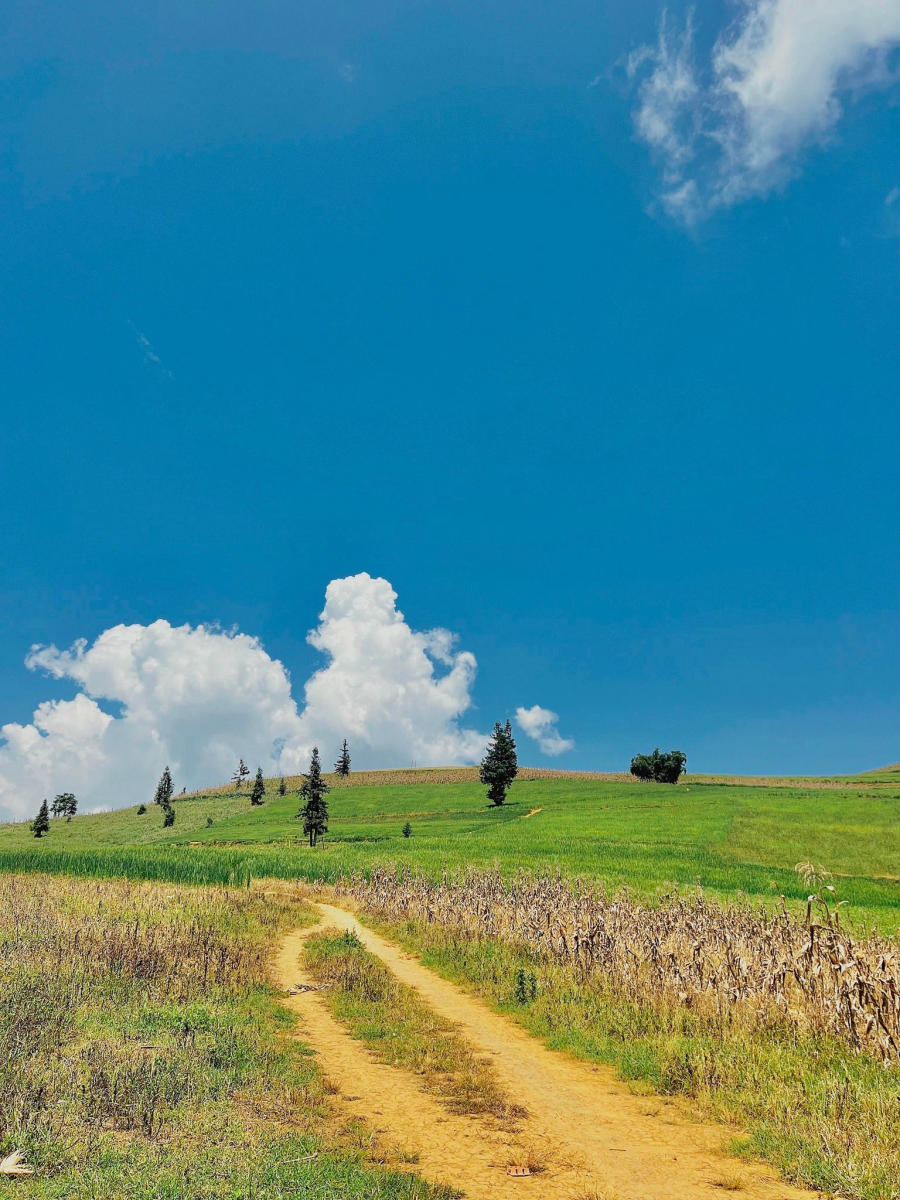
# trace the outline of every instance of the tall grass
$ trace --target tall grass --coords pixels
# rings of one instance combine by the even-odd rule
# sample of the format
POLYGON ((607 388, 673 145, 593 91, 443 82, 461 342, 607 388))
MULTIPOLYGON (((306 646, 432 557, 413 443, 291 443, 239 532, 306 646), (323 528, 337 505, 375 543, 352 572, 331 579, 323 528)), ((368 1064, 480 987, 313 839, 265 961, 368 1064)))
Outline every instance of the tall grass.
POLYGON ((68 875, 77 878, 120 879, 189 885, 248 888, 253 880, 267 878, 304 881, 312 883, 334 883, 348 875, 355 861, 341 854, 307 854, 305 846, 283 849, 267 846, 257 848, 168 845, 150 845, 131 847, 100 847, 93 849, 58 850, 36 846, 12 849, 0 848, 0 873, 68 875))
POLYGON ((252 877, 250 864, 240 852, 208 850, 199 852, 177 847, 171 848, 101 848, 86 850, 0 849, 0 872, 21 873, 38 873, 96 878, 120 878, 135 880, 230 887, 248 887, 252 877))

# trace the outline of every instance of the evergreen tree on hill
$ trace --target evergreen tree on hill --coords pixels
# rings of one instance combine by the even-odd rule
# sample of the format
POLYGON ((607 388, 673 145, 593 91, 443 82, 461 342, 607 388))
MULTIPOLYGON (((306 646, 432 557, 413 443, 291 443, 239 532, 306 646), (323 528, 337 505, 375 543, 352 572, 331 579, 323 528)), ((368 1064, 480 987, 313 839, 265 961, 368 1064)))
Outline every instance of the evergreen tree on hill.
POLYGON ((259 806, 264 803, 265 793, 265 785, 262 770, 260 766, 257 771, 250 797, 252 806, 259 806))
POLYGON ((35 838, 40 838, 49 832, 50 826, 48 802, 45 797, 40 807, 37 815, 30 825, 31 830, 35 838))
POLYGON ((284 777, 282 776, 279 781, 278 791, 280 796, 286 795, 287 788, 286 787, 286 783, 284 777))
POLYGON ((244 780, 250 773, 249 769, 241 758, 232 778, 231 782, 235 784, 236 791, 240 791, 242 785, 244 780))
POLYGON ((508 719, 503 727, 497 722, 488 744, 486 753, 480 765, 480 777, 482 784, 488 785, 488 797, 496 807, 504 803, 507 792, 517 774, 517 764, 516 745, 513 737, 511 724, 508 719))
POLYGON ((344 739, 339 755, 334 767, 335 773, 343 777, 349 776, 351 760, 349 750, 347 739, 344 739))
POLYGON ((308 836, 310 846, 314 847, 320 837, 327 832, 328 809, 325 797, 330 789, 322 777, 318 748, 313 747, 309 770, 300 789, 300 796, 304 803, 296 816, 303 819, 304 833, 308 836))
POLYGON ((171 802, 174 789, 171 773, 167 764, 157 786, 153 802, 164 807, 171 802))

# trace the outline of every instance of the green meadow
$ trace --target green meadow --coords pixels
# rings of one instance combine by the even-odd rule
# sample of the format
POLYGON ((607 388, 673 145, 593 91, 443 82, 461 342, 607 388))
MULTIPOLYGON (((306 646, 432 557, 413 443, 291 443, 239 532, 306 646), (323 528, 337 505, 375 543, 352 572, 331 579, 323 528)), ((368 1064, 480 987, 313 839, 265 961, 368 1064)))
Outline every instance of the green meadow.
POLYGON ((250 876, 325 879, 387 863, 435 874, 468 866, 499 869, 508 876, 522 870, 554 870, 599 881, 611 889, 625 887, 649 900, 673 887, 701 887, 725 899, 748 897, 755 901, 804 903, 810 888, 796 868, 805 862, 832 874, 830 882, 857 921, 889 932, 900 926, 900 781, 892 768, 838 784, 685 781, 674 787, 586 777, 517 780, 503 808, 490 807, 478 782, 394 782, 336 787, 330 794, 329 835, 313 850, 304 842, 295 790, 280 797, 272 780, 263 806, 252 809, 247 788, 238 794, 232 788, 175 798, 175 827, 164 831, 161 813, 153 804, 140 816, 135 808, 53 821, 50 835, 37 841, 25 824, 0 826, 0 867, 28 869, 29 865, 88 874, 121 874, 186 882, 243 882, 250 876), (401 831, 408 820, 413 835, 406 839, 401 831))

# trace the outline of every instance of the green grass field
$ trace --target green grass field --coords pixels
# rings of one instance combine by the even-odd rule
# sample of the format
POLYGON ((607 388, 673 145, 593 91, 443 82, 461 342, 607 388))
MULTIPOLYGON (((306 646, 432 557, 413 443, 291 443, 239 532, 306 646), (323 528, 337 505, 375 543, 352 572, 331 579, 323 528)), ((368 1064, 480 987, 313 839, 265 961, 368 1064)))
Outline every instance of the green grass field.
MULTIPOLYGON (((190 880, 196 868, 199 882, 216 880, 216 871, 249 870, 252 875, 328 879, 381 862, 407 866, 432 875, 462 866, 497 867, 505 871, 558 869, 567 875, 588 877, 650 897, 673 886, 700 886, 725 898, 742 895, 755 899, 805 901, 809 889, 794 867, 807 861, 834 874, 833 884, 858 920, 890 932, 900 926, 900 781, 894 782, 895 767, 840 783, 698 782, 693 778, 672 787, 585 776, 517 780, 503 809, 489 808, 478 781, 395 783, 387 772, 382 783, 336 788, 330 795, 329 836, 313 851, 304 842, 295 792, 280 798, 272 781, 264 806, 251 808, 247 791, 222 790, 176 799, 176 825, 167 831, 155 806, 139 817, 135 808, 54 821, 49 836, 36 842, 25 824, 0 826, 0 864, 23 866, 21 851, 49 860, 64 852, 98 851, 103 863, 129 862, 127 873, 138 874, 137 864, 143 856, 153 877, 190 880), (406 820, 413 826, 409 840, 401 835, 406 820)), ((405 772, 402 778, 431 780, 433 772, 405 772)))

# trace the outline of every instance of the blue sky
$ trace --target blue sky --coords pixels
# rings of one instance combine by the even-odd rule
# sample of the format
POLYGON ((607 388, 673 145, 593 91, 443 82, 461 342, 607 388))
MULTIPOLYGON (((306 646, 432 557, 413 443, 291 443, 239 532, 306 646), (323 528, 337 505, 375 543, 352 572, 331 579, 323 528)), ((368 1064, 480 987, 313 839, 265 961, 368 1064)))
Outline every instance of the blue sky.
MULTIPOLYGON (((0 58, 3 423, 0 721, 27 724, 40 701, 73 698, 80 684, 23 667, 29 645, 93 640, 112 625, 217 622, 255 636, 292 673, 295 697, 323 656, 306 643, 330 580, 365 572, 388 579, 413 630, 448 627, 479 662, 467 723, 481 729, 522 704, 549 707, 576 748, 554 760, 561 766, 620 769, 637 749, 680 745, 694 770, 832 773, 900 759, 900 625, 898 621, 898 89, 890 82, 900 32, 887 4, 866 0, 853 57, 844 25, 814 43, 764 113, 753 90, 766 66, 731 6, 705 5, 689 43, 676 5, 660 41, 660 4, 407 2, 124 5, 13 3, 0 58), (732 76, 715 77, 715 44, 730 50, 732 76)), ((523 759, 551 762, 526 740, 523 759)))

